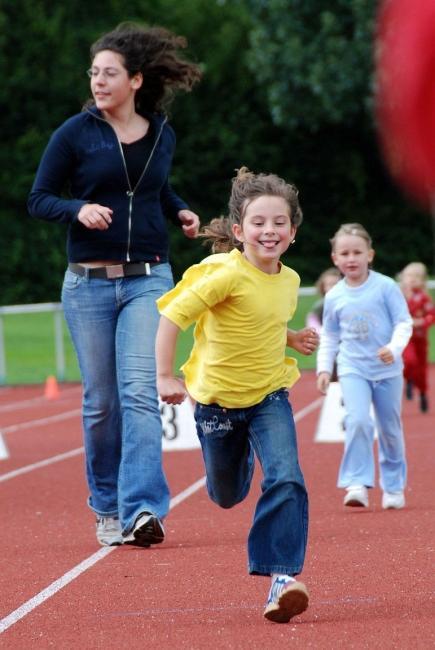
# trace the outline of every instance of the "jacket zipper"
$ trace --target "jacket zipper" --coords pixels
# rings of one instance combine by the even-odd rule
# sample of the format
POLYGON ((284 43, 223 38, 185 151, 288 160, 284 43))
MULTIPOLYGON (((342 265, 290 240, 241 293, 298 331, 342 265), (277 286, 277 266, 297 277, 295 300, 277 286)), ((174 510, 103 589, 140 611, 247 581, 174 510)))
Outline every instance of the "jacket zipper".
POLYGON ((130 263, 130 249, 131 237, 132 221, 133 201, 134 195, 139 185, 147 170, 157 145, 159 141, 164 127, 168 119, 166 115, 160 126, 160 128, 150 153, 143 170, 134 188, 132 189, 129 177, 122 145, 112 125, 105 119, 91 112, 92 116, 106 123, 114 132, 118 144, 129 189, 126 193, 129 201, 128 210, 128 233, 126 257, 126 261, 130 263))

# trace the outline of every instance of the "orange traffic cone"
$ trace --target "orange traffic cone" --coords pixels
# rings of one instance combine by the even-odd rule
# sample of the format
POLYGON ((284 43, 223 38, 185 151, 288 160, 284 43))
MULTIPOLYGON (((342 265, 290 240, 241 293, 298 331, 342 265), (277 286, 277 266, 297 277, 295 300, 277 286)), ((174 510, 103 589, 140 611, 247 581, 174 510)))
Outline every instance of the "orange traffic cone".
POLYGON ((53 374, 47 377, 45 385, 45 393, 44 391, 45 398, 50 400, 59 398, 60 393, 56 377, 53 374))

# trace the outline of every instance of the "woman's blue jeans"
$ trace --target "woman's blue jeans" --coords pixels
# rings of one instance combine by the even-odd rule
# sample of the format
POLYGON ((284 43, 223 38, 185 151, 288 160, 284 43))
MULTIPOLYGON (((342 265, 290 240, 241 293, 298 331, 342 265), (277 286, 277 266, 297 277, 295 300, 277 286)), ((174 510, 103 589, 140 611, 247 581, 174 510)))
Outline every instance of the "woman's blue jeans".
POLYGON ((123 532, 129 532, 140 512, 148 511, 163 519, 169 508, 169 491, 162 467, 162 428, 156 387, 155 366, 155 339, 159 318, 155 300, 174 285, 170 265, 163 263, 151 267, 151 274, 117 279, 102 279, 82 277, 66 270, 62 292, 62 300, 65 316, 78 358, 83 384, 83 421, 87 479, 90 492, 89 505, 96 514, 103 516, 119 516, 123 532))
POLYGON ((248 538, 248 569, 251 574, 269 575, 273 573, 296 575, 302 571, 305 556, 308 528, 308 501, 302 473, 299 465, 294 421, 287 391, 283 389, 267 395, 261 403, 247 408, 223 408, 216 404, 206 405, 198 403, 195 408, 196 427, 202 449, 206 469, 207 487, 210 498, 223 508, 230 508, 243 500, 249 492, 254 469, 254 451, 260 463, 263 473, 260 496, 255 511, 253 523, 248 538))

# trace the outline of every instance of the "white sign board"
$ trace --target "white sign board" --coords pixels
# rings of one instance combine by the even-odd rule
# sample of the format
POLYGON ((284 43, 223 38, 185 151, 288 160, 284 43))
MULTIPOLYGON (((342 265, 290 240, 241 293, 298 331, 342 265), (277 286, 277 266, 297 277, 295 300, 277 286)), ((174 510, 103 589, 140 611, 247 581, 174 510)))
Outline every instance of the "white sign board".
MULTIPOLYGON (((315 442, 345 442, 345 418, 346 412, 344 406, 341 388, 339 382, 331 382, 320 412, 318 424, 315 435, 315 442)), ((370 417, 374 420, 373 406, 370 411, 370 417)), ((377 438, 377 431, 375 426, 375 438, 377 438)))
POLYGON ((1 433, 0 434, 0 459, 5 459, 9 458, 9 452, 5 441, 1 433))
POLYGON ((193 405, 190 399, 186 398, 180 405, 170 405, 160 401, 159 403, 163 427, 163 442, 162 446, 164 451, 199 448, 200 444, 197 436, 193 412, 193 405))

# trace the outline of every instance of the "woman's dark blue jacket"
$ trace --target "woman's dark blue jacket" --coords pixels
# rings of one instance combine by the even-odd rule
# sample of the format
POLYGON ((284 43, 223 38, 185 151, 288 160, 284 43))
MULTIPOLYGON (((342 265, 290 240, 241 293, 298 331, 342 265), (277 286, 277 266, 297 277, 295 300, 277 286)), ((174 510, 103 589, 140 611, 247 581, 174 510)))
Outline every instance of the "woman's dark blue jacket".
POLYGON ((102 117, 97 108, 93 107, 68 119, 54 132, 42 157, 28 201, 28 209, 31 216, 55 222, 68 223, 67 255, 70 262, 80 262, 92 260, 168 261, 168 243, 167 218, 179 224, 178 211, 189 207, 172 190, 168 181, 175 145, 175 134, 163 115, 147 115, 152 127, 154 149, 145 172, 135 188, 130 188, 121 146, 113 128, 102 117), (112 222, 107 230, 88 229, 77 220, 78 211, 86 202, 99 204, 113 209, 112 222))

